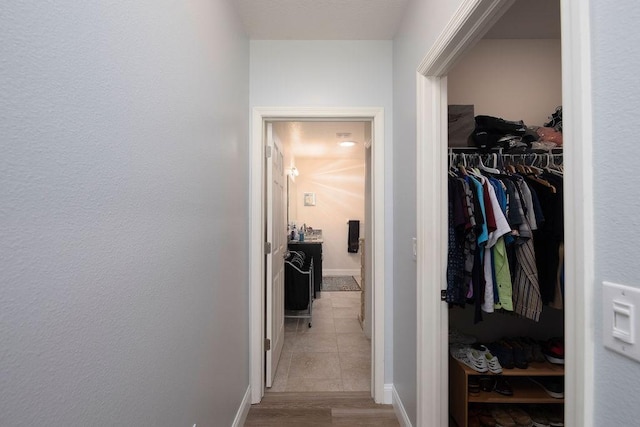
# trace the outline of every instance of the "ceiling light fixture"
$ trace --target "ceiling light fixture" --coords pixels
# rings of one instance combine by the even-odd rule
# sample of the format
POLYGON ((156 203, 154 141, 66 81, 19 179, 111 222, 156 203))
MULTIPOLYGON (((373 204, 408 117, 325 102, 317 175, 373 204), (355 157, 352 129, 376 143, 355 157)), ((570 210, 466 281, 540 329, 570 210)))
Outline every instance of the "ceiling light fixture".
POLYGON ((338 143, 341 147, 351 147, 356 145, 356 142, 348 139, 350 137, 351 133, 336 133, 337 137, 342 140, 342 141, 338 143))

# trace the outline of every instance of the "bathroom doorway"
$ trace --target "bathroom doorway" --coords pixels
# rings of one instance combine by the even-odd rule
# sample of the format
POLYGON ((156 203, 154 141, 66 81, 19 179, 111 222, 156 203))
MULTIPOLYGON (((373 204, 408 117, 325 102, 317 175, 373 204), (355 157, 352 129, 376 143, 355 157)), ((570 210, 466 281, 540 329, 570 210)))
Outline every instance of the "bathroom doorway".
MULTIPOLYGON (((366 261, 365 235, 370 235, 365 209, 371 198, 366 185, 367 172, 370 168, 371 140, 371 120, 357 121, 293 120, 266 122, 274 145, 283 147, 285 175, 287 184, 286 199, 287 234, 296 236, 288 241, 288 250, 313 258, 313 273, 314 291, 311 295, 312 319, 305 318, 309 313, 285 310, 283 351, 271 358, 279 357, 278 368, 266 373, 267 392, 302 392, 371 391, 371 352, 370 293, 363 288, 364 268, 372 264, 366 261)), ((292 276, 299 273, 292 266, 288 266, 292 276)))
MULTIPOLYGON (((381 109, 276 109, 254 109, 252 148, 252 170, 257 173, 252 179, 252 212, 260 213, 252 216, 251 247, 261 246, 266 214, 262 199, 263 178, 264 129, 267 123, 312 121, 319 122, 366 122, 369 126, 368 137, 371 143, 362 141, 362 145, 368 145, 365 154, 370 166, 365 174, 369 182, 364 200, 369 213, 369 218, 365 217, 363 233, 367 242, 371 274, 366 282, 370 291, 370 327, 371 332, 370 351, 363 355, 353 345, 361 345, 365 341, 364 334, 359 344, 347 339, 347 335, 356 333, 354 323, 338 320, 338 329, 346 335, 341 339, 337 331, 332 338, 327 335, 323 338, 334 343, 337 351, 340 339, 343 343, 343 349, 352 350, 352 357, 343 357, 345 365, 362 365, 363 361, 370 363, 369 388, 372 396, 377 402, 384 403, 384 298, 384 187, 382 178, 384 174, 383 113, 381 109)), ((251 313, 251 365, 252 403, 259 402, 265 390, 264 363, 264 331, 269 327, 264 321, 264 255, 254 250, 251 259, 251 313)), ((300 331, 302 321, 290 322, 287 326, 287 331, 306 336, 296 343, 303 349, 319 348, 320 340, 314 339, 312 335, 324 335, 331 327, 336 332, 336 317, 329 318, 329 312, 337 311, 346 314, 349 308, 355 308, 353 319, 357 322, 360 305, 359 295, 337 292, 334 301, 329 293, 317 299, 312 330, 300 331)), ((336 391, 344 390, 344 383, 337 384, 338 373, 334 371, 333 380, 326 378, 327 387, 336 391)), ((340 365, 340 352, 327 351, 337 362, 338 370, 340 365)), ((285 349, 285 354, 289 356, 289 370, 293 361, 293 354, 285 349)), ((358 387, 362 387, 362 381, 349 378, 346 382, 359 381, 358 387)), ((320 201, 316 197, 316 208, 320 201)))

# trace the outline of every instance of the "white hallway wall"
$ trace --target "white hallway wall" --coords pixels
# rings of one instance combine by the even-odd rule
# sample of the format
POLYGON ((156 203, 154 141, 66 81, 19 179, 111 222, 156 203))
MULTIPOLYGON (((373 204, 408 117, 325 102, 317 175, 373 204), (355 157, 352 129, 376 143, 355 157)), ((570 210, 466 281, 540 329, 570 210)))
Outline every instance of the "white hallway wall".
POLYGON ((595 264, 596 292, 593 296, 596 306, 595 315, 595 411, 594 426, 637 425, 640 418, 640 407, 637 403, 637 384, 640 377, 640 364, 602 347, 602 332, 601 282, 606 280, 640 288, 637 261, 640 257, 640 248, 637 243, 640 233, 638 214, 640 210, 640 190, 633 177, 640 151, 636 129, 640 128, 640 119, 636 113, 640 107, 640 87, 638 83, 640 32, 636 24, 640 18, 640 10, 634 0, 617 1, 614 8, 607 1, 591 0, 593 100, 594 190, 595 236, 595 264))
MULTIPOLYGON (((394 284, 394 385, 412 424, 416 426, 416 318, 416 263, 413 259, 411 239, 416 236, 416 94, 416 70, 434 42, 461 2, 461 0, 428 2, 424 1, 410 1, 399 31, 394 40, 393 49, 394 137, 394 174, 393 178, 394 186, 394 284)), ((434 292, 439 292, 440 284, 434 283, 424 286, 432 286, 434 292)))
MULTIPOLYGON (((361 236, 364 237, 365 187, 365 165, 364 160, 347 158, 325 159, 297 158, 296 165, 301 174, 296 178, 297 196, 297 225, 306 224, 323 230, 323 275, 344 275, 346 270, 351 275, 360 275, 360 253, 348 253, 347 248, 348 220, 353 219, 361 221, 361 236), (307 192, 314 192, 316 197, 316 206, 304 206, 303 195, 307 192)), ((360 149, 365 150, 361 145, 360 149)))
MULTIPOLYGON (((392 131, 393 127, 392 76, 392 41, 263 41, 251 40, 250 103, 252 107, 383 107, 385 116, 385 155, 387 174, 385 178, 385 195, 388 201, 393 200, 392 164, 393 150, 392 131)), ((385 268, 385 302, 385 383, 392 383, 393 345, 393 261, 394 255, 392 227, 394 211, 392 203, 386 202, 385 219, 387 229, 385 239, 387 264, 385 268)))
POLYGON ((141 1, 81 2, 63 0, 55 2, 17 2, 5 5, 0 16, 0 127, 2 154, 0 161, 0 272, 0 426, 142 426, 231 425, 249 384, 248 272, 246 228, 248 223, 248 96, 249 45, 230 1, 141 1))

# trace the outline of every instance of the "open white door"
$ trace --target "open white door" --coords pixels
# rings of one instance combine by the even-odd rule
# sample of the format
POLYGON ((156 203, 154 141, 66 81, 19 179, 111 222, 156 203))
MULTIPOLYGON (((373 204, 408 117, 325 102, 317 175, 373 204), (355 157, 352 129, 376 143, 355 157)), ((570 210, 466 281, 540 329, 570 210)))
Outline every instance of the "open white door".
POLYGON ((285 191, 284 158, 280 144, 273 138, 272 123, 266 123, 266 153, 267 187, 266 214, 267 222, 266 237, 267 245, 272 247, 266 251, 266 337, 268 345, 266 347, 266 387, 272 386, 284 342, 284 257, 286 252, 285 191))

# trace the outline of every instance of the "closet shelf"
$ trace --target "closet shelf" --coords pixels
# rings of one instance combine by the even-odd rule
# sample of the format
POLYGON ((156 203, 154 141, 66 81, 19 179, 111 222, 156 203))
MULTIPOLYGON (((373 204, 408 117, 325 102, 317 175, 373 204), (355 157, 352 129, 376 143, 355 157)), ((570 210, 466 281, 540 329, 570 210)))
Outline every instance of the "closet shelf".
POLYGON ((479 373, 450 356, 449 361, 449 398, 450 414, 456 422, 459 427, 468 427, 469 405, 496 404, 563 404, 565 400, 551 397, 539 386, 526 377, 553 376, 564 377, 564 366, 547 363, 531 363, 527 369, 504 369, 502 374, 479 373), (513 396, 502 395, 495 392, 481 392, 475 396, 470 395, 468 387, 470 377, 488 375, 500 375, 507 377, 513 391, 513 396))
POLYGON ((502 395, 495 392, 487 392, 481 391, 478 396, 469 395, 468 400, 469 403, 508 403, 531 404, 554 403, 564 403, 564 399, 554 398, 550 396, 538 385, 524 378, 515 378, 509 379, 509 383, 513 389, 513 396, 508 396, 502 395))
POLYGON ((533 376, 564 376, 564 365, 553 364, 546 362, 532 362, 527 369, 520 369, 516 368, 510 369, 503 369, 502 374, 480 373, 452 358, 450 358, 450 363, 456 363, 462 368, 466 375, 498 375, 514 377, 533 376))

